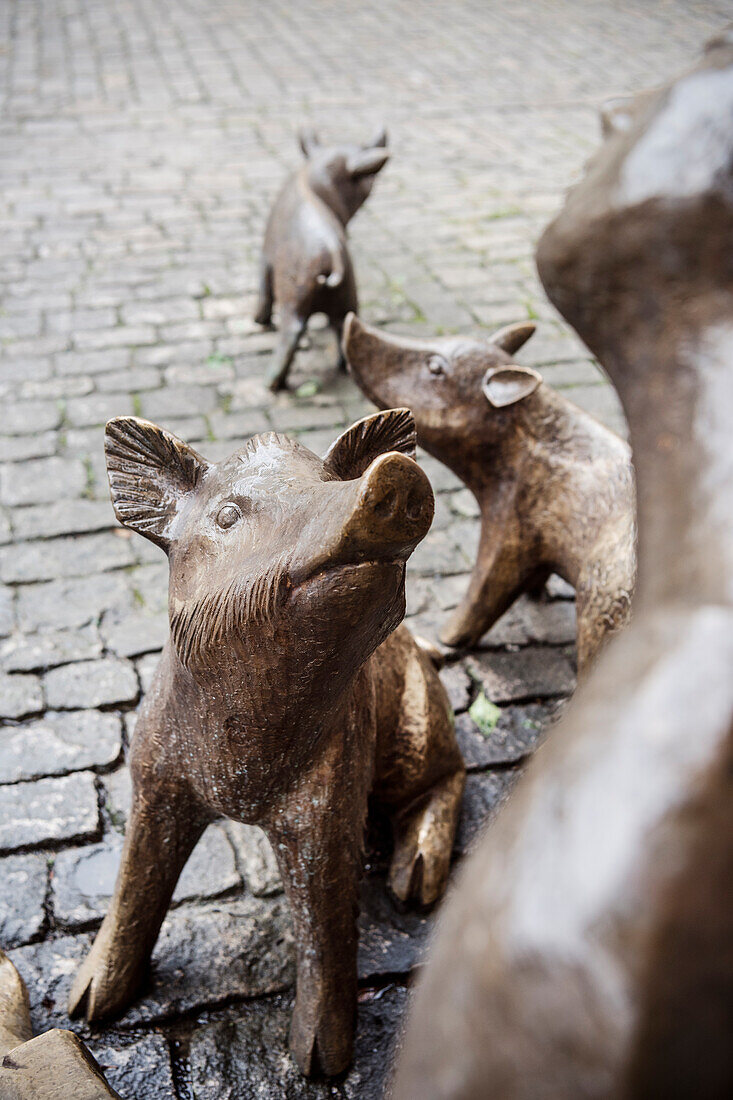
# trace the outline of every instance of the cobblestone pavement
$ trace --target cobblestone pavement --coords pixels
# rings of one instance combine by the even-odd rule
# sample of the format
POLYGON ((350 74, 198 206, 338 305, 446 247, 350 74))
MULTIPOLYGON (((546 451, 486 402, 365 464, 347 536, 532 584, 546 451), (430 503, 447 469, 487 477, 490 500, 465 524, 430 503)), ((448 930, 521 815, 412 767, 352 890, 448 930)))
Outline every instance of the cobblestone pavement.
MULTIPOLYGON (((364 317, 399 332, 482 331, 525 317, 538 318, 538 333, 520 355, 581 404, 623 431, 615 397, 583 349, 546 304, 533 269, 533 242, 597 140, 596 106, 605 96, 645 87, 691 61, 701 41, 724 24, 731 7, 724 2, 569 0, 305 2, 208 0, 6 0, 0 7, 0 210, 3 244, 0 260, 0 682, 0 937, 29 985, 35 1026, 68 1025, 64 1007, 69 981, 106 909, 130 795, 125 755, 139 702, 166 634, 166 563, 156 548, 116 527, 108 499, 102 453, 103 424, 112 414, 137 413, 162 423, 215 460, 261 429, 287 430, 321 453, 342 427, 370 410, 349 379, 337 376, 331 336, 316 328, 296 363, 295 393, 272 398, 262 386, 263 368, 275 337, 252 324, 257 251, 269 202, 284 172, 299 159, 293 132, 301 122, 366 139, 382 120, 389 124, 393 157, 351 233, 364 317)), ((377 1097, 406 1000, 409 974, 420 958, 431 919, 397 911, 385 895, 383 844, 375 838, 364 890, 360 1022, 356 1068, 336 1085, 302 1083, 284 1052, 293 978, 290 928, 272 855, 258 830, 220 822, 209 829, 184 872, 158 946, 150 986, 123 1019, 97 1032, 75 1024, 126 1098, 377 1097)), ((470 773, 457 855, 503 797, 548 715, 574 687, 572 594, 555 579, 539 601, 520 600, 473 654, 445 672, 470 773), (482 734, 467 708, 482 692, 493 704, 482 734)), ((445 469, 425 459, 437 493, 436 522, 409 565, 408 598, 412 623, 429 635, 463 590, 476 543, 476 506, 445 469)))

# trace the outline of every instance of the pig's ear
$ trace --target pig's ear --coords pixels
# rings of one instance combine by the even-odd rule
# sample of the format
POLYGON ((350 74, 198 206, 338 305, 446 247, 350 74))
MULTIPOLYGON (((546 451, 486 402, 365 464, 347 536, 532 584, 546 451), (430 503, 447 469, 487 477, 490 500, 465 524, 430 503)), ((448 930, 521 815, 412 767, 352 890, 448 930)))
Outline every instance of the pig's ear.
POLYGON ((385 453, 397 451, 405 454, 414 459, 416 451, 416 432, 414 418, 409 409, 399 408, 376 413, 357 422, 340 436, 331 446, 324 459, 324 469, 333 479, 350 480, 360 477, 376 458, 385 453))
POLYGON ((110 490, 115 514, 120 523, 140 533, 167 551, 170 544, 170 528, 182 501, 195 487, 207 467, 205 460, 181 440, 148 421, 134 417, 118 417, 107 422, 105 434, 105 452, 110 490))
POLYGON ((300 130, 298 136, 301 149, 304 155, 307 159, 311 157, 312 153, 317 149, 320 143, 317 135, 314 129, 309 128, 300 130))
POLYGON ((390 154, 384 149, 378 147, 366 150, 362 150, 348 157, 346 164, 346 170, 352 179, 358 179, 378 173, 386 163, 390 154))
POLYGON ((374 136, 372 140, 363 147, 365 149, 371 149, 380 147, 385 148, 388 142, 388 135, 385 127, 381 127, 374 136))
POLYGON ((505 326, 490 337, 490 343, 511 355, 520 349, 530 338, 537 328, 532 322, 521 322, 505 326))
POLYGON ((493 407, 500 408, 512 405, 530 396, 538 388, 542 381, 542 376, 536 371, 531 368, 512 365, 491 368, 486 372, 482 384, 482 390, 486 398, 493 407))

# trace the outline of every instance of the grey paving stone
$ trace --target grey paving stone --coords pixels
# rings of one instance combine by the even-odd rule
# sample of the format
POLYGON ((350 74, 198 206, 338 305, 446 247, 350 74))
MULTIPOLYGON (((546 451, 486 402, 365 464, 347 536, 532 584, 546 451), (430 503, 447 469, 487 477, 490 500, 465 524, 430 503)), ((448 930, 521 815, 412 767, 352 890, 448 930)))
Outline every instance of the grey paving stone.
POLYGON ((126 615, 113 614, 105 615, 100 626, 100 632, 108 651, 122 657, 133 657, 161 650, 168 637, 169 627, 167 614, 163 612, 155 615, 144 612, 134 612, 126 615))
POLYGON ((56 452, 58 445, 57 431, 46 431, 25 435, 0 435, 0 462, 9 462, 14 463, 27 459, 40 458, 50 456, 56 452))
POLYGON ((25 672, 43 670, 73 661, 95 658, 101 656, 102 646, 97 629, 91 626, 75 630, 57 631, 32 634, 15 634, 0 643, 0 668, 7 672, 25 672))
POLYGON ((431 530, 412 555, 408 564, 408 574, 438 574, 463 573, 471 564, 470 557, 457 547, 452 532, 431 530))
POLYGON ((80 772, 65 777, 44 779, 0 787, 0 851, 11 851, 26 846, 61 840, 70 841, 92 838, 98 827, 99 815, 93 773, 80 772))
POLYGON ((575 607, 573 602, 567 600, 539 601, 525 595, 519 598, 482 638, 479 645, 487 648, 511 645, 524 645, 530 642, 538 642, 552 644, 571 644, 575 642, 576 628, 575 607))
POLYGON ((110 1035, 106 1033, 100 1037, 95 1036, 87 1041, 88 1048, 101 1067, 109 1084, 126 1100, 175 1100, 176 1096, 169 1046, 165 1036, 157 1032, 141 1034, 130 1042, 128 1035, 118 1031, 110 1035))
MULTIPOLYGON (((56 856, 52 877, 52 906, 57 920, 65 927, 72 928, 102 919, 108 910, 119 866, 123 840, 118 833, 112 832, 101 842, 87 847, 67 849, 56 856)), ((173 894, 174 903, 197 898, 210 898, 234 889, 242 884, 235 866, 233 850, 222 827, 214 824, 207 829, 188 860, 173 894)))
POLYGON ((40 681, 37 676, 22 674, 8 675, 0 673, 0 718, 6 718, 17 719, 39 711, 43 705, 43 694, 40 681))
POLYGON ((482 685, 489 699, 495 703, 518 702, 537 698, 571 695, 575 686, 575 675, 570 661, 564 652, 555 648, 530 646, 514 652, 488 651, 474 653, 467 660, 466 665, 469 671, 482 685))
POLYGON ((459 713, 468 707, 473 691, 473 684, 471 678, 462 666, 457 664, 444 667, 439 674, 447 693, 454 712, 459 713))
POLYGON ((360 978, 366 980, 385 975, 410 972, 423 959, 435 914, 424 914, 411 907, 402 912, 392 900, 387 891, 383 877, 379 875, 367 874, 362 883, 360 897, 358 968, 360 978))
POLYGON ((10 583, 25 583, 77 576, 87 576, 91 573, 119 568, 132 564, 134 559, 129 539, 117 538, 113 532, 21 543, 0 550, 0 580, 10 583))
POLYGON ((211 387, 184 387, 167 387, 144 393, 140 398, 142 413, 145 417, 154 421, 166 421, 171 418, 194 416, 209 412, 216 407, 217 397, 215 390, 211 387))
POLYGON ((266 836, 260 828, 228 820, 225 827, 235 850, 238 865, 243 875, 246 886, 255 896, 268 896, 282 892, 282 882, 273 850, 266 836))
POLYGON ((8 636, 13 629, 15 622, 15 616, 13 608, 13 590, 6 586, 0 586, 0 638, 8 636))
POLYGON ((108 502, 80 499, 62 500, 37 506, 32 506, 16 509, 13 518, 13 526, 17 540, 23 540, 98 531, 115 527, 116 523, 111 506, 108 502))
MULTIPOLYGON (((160 1020, 235 997, 247 998, 283 990, 291 985, 294 977, 292 937, 284 899, 256 899, 249 897, 172 910, 166 918, 153 957, 151 977, 140 998, 118 1020, 126 1028, 160 1020)), ((85 934, 58 937, 54 940, 17 949, 10 955, 28 985, 33 1025, 43 1017, 45 1027, 64 1026, 68 994, 75 971, 85 955, 91 937, 85 934)))
MULTIPOLYGON (((135 403, 130 392, 114 392, 101 394, 97 393, 82 397, 71 399, 66 403, 66 415, 68 422, 72 427, 79 428, 90 426, 104 425, 107 420, 115 416, 130 415, 135 412, 135 403)), ((124 385, 123 377, 119 381, 124 385)))
POLYGON ((56 713, 49 711, 39 720, 20 726, 9 727, 0 733, 0 783, 14 782, 109 765, 115 761, 121 752, 121 721, 117 716, 91 711, 56 713))
POLYGON ((102 778, 102 786, 104 793, 104 803, 109 814, 112 825, 119 832, 124 831, 132 797, 132 782, 129 767, 125 765, 102 778))
POLYGON ((125 573, 116 572, 109 574, 96 574, 80 579, 63 580, 23 586, 17 590, 17 614, 20 628, 28 633, 38 630, 73 628, 83 626, 99 617, 103 611, 113 608, 124 609, 132 605, 132 592, 125 573))
POLYGON ((59 427, 62 416, 61 409, 55 401, 21 401, 6 404, 3 410, 3 431, 15 435, 23 435, 29 433, 41 432, 59 427))
POLYGON ((135 661, 135 665, 138 675, 143 693, 147 692, 151 684, 160 662, 160 655, 157 653, 151 653, 140 658, 135 661))
POLYGON ((244 1006, 232 1017, 200 1028, 193 1037, 190 1048, 191 1088, 194 1100, 269 1100, 273 1097, 286 1097, 290 1100, 303 1100, 340 1097, 344 1094, 336 1086, 323 1081, 309 1081, 303 1077, 288 1052, 288 1041, 292 1004, 289 998, 278 997, 244 1006))
POLYGON ((48 457, 21 463, 8 463, 0 467, 0 503, 11 506, 30 504, 52 503, 61 498, 76 497, 82 493, 86 484, 86 469, 79 459, 68 459, 57 457, 48 457))
POLYGON ((138 680, 133 667, 128 661, 114 658, 104 658, 100 660, 73 663, 53 669, 44 676, 44 684, 49 707, 63 709, 93 707, 134 702, 139 694, 138 680))
POLYGON ((516 763, 530 753, 549 724, 556 718, 557 703, 542 705, 538 704, 512 705, 500 708, 494 728, 484 733, 467 711, 456 717, 456 736, 468 769, 483 768, 489 766, 516 763))
POLYGON ((40 853, 29 853, 24 855, 8 856, 0 861, 0 881, 2 885, 0 892, 0 942, 5 950, 27 942, 38 936, 44 926, 45 916, 44 903, 48 876, 47 857, 40 853))

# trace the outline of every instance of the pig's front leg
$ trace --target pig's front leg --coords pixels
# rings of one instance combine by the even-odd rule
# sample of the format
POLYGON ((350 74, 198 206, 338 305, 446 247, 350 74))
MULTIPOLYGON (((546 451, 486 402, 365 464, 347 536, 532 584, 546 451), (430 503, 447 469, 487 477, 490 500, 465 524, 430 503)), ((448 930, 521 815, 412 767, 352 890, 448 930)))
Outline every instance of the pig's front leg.
POLYGON ((475 644, 509 607, 537 573, 538 565, 533 568, 527 566, 518 532, 496 532, 483 520, 479 549, 467 592, 441 632, 440 637, 444 644, 458 648, 469 647, 475 644))
POLYGON ((69 1016, 84 1014, 89 1021, 116 1014, 126 1008, 133 999, 141 983, 180 872, 208 821, 186 791, 169 787, 146 790, 136 786, 131 814, 128 820, 120 868, 111 905, 90 952, 75 978, 69 1000, 69 1016))
POLYGON ((317 769, 317 774, 293 793, 276 821, 266 827, 275 850, 293 916, 297 958, 296 998, 290 1033, 290 1050, 304 1075, 320 1073, 333 1077, 348 1068, 352 1056, 356 1011, 357 977, 356 973, 358 894, 367 803, 367 787, 371 770, 368 762, 361 761, 359 766, 347 769, 341 765, 317 769))

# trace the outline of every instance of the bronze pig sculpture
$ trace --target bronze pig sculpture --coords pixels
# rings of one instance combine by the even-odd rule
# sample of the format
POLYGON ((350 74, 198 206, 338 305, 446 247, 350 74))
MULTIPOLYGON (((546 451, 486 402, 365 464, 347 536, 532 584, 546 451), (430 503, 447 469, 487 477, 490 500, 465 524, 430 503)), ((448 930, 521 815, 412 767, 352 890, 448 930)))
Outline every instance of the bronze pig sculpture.
POLYGON ((118 520, 166 550, 170 566, 169 608, 170 636, 137 723, 131 750, 133 800, 118 879, 108 915, 72 987, 69 1010, 96 1019, 125 1009, 138 989, 181 869, 207 823, 219 815, 262 826, 273 843, 293 915, 297 953, 297 986, 290 1047, 303 1073, 339 1074, 351 1058, 356 1000, 357 897, 368 795, 385 806, 393 823, 394 849, 388 882, 397 899, 431 905, 444 889, 464 781, 464 765, 454 737, 449 701, 434 668, 401 624, 405 609, 405 562, 431 525, 434 503, 430 482, 413 459, 415 436, 413 417, 404 409, 377 414, 355 424, 335 441, 323 461, 300 443, 272 432, 255 437, 223 463, 210 464, 186 444, 150 422, 125 416, 108 422, 105 447, 112 498, 118 520))
POLYGON ((381 408, 396 404, 409 406, 415 418, 419 444, 460 476, 477 499, 481 517, 480 545, 467 592, 441 633, 441 641, 454 648, 474 645, 523 591, 540 589, 552 571, 576 587, 578 667, 584 672, 606 636, 627 622, 635 576, 635 511, 633 475, 628 445, 601 423, 548 386, 536 370, 515 364, 511 357, 535 331, 531 322, 508 326, 488 340, 448 337, 424 340, 386 335, 351 315, 345 326, 344 349, 352 374, 364 393, 381 408))
POLYGON ((558 1097, 568 1100, 719 1100, 733 1093, 733 461, 733 33, 711 46, 703 63, 640 104, 626 130, 610 137, 539 242, 536 262, 548 295, 603 364, 618 389, 629 422, 639 495, 639 581, 634 621, 604 652, 468 863, 449 902, 413 1004, 394 1092, 395 1100, 523 1100, 558 1097))
POLYGON ((27 990, 19 974, 8 957, 0 949, 0 1100, 116 1100, 120 1100, 119 1094, 108 1085, 98 1065, 82 1042, 69 1030, 53 1029, 33 1038, 27 990))
POLYGON ((345 368, 341 347, 342 326, 347 313, 358 309, 355 277, 346 239, 346 226, 370 194, 377 174, 389 159, 386 131, 381 131, 368 146, 349 145, 321 146, 314 132, 301 135, 301 147, 307 161, 289 176, 275 201, 267 223, 260 267, 260 288, 255 321, 264 326, 270 325, 274 303, 279 309, 280 338, 266 379, 274 392, 283 388, 300 339, 312 314, 322 312, 326 315, 337 336, 340 368, 345 368))

